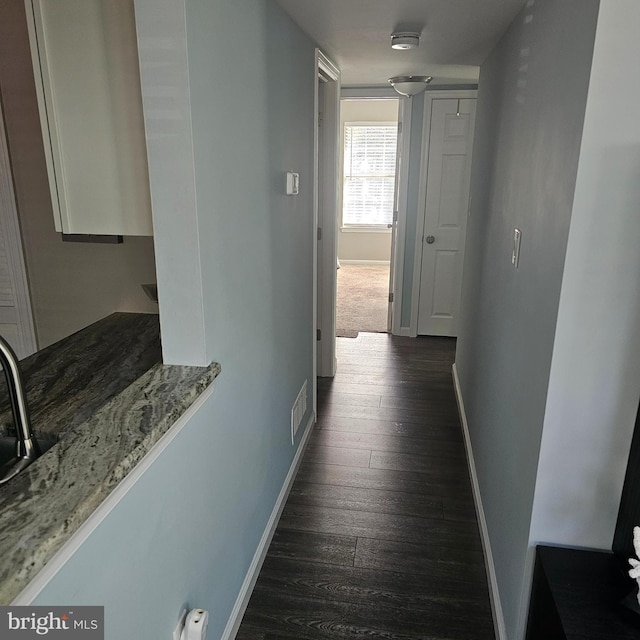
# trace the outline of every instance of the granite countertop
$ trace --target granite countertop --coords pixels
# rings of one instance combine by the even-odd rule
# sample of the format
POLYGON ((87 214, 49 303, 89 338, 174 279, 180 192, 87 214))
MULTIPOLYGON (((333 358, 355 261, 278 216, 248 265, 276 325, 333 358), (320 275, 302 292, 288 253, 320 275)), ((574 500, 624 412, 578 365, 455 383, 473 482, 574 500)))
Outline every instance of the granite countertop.
MULTIPOLYGON (((116 313, 22 361, 21 365, 34 432, 38 435, 59 437, 58 443, 15 478, 0 487, 0 605, 7 605, 17 596, 118 484, 218 375, 220 367, 215 363, 207 367, 168 366, 161 363, 158 317, 153 315, 116 313)), ((10 419, 5 408, 0 418, 0 434, 10 431, 7 425, 10 419)), ((6 398, 6 390, 0 389, 0 397, 6 398)))

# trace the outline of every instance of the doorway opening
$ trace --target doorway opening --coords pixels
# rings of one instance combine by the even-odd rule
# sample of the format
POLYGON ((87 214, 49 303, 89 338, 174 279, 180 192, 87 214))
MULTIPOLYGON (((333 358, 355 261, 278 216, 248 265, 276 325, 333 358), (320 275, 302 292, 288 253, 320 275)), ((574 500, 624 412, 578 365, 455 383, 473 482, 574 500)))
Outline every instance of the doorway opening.
POLYGON ((399 98, 385 99, 342 99, 340 105, 340 148, 338 202, 336 333, 338 337, 356 338, 359 332, 387 332, 391 330, 390 304, 393 296, 392 261, 395 239, 394 221, 397 217, 399 142, 399 98))

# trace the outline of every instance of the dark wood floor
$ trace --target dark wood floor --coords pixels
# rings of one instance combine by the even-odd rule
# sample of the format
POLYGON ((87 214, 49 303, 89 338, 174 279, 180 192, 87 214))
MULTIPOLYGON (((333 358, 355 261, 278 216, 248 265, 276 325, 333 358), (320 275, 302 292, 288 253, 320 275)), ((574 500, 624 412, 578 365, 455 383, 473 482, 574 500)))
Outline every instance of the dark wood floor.
POLYGON ((451 376, 456 341, 445 338, 401 338, 380 334, 362 334, 356 339, 338 338, 338 372, 334 379, 319 380, 318 419, 236 639, 251 640, 350 638, 485 640, 494 638, 483 557, 451 376))

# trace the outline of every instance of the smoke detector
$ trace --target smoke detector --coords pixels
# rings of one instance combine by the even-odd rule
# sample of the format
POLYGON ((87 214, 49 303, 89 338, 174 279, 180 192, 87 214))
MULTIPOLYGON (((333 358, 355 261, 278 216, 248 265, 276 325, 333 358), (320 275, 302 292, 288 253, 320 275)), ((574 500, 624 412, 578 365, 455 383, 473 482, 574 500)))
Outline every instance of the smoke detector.
POLYGON ((416 32, 396 32, 391 34, 391 48, 398 50, 408 50, 418 48, 420 34, 416 32))

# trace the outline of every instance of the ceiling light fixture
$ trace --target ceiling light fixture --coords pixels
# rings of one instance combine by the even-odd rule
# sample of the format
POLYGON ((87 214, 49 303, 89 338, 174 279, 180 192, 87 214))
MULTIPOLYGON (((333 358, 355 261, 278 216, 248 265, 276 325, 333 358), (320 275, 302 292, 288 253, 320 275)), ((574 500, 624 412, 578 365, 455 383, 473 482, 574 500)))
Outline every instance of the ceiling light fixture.
POLYGON ((397 76, 389 79, 389 82, 398 94, 405 96, 411 96, 416 95, 424 91, 433 78, 430 76, 418 76, 409 75, 405 76, 397 76))
POLYGON ((396 32, 391 34, 391 48, 398 50, 408 50, 417 48, 419 45, 419 40, 420 34, 415 32, 396 32))

